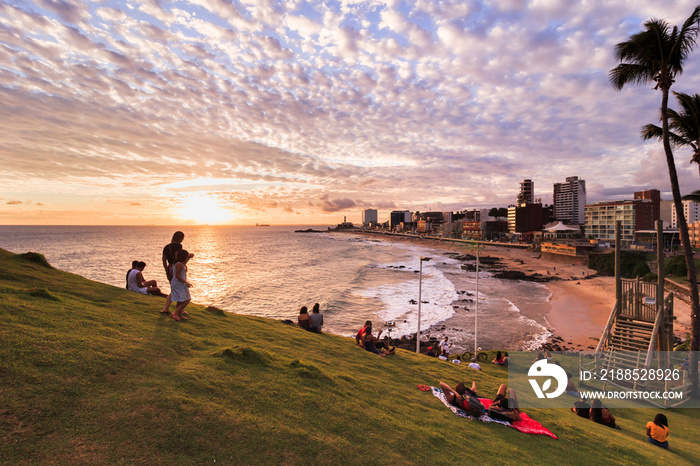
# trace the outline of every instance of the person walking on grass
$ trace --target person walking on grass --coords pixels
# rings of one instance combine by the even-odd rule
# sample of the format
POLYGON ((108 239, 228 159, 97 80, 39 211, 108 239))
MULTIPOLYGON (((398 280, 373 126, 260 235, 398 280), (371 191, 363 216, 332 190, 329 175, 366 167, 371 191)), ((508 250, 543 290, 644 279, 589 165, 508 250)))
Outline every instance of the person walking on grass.
POLYGON ((171 283, 171 300, 177 303, 176 311, 172 315, 173 319, 177 321, 183 321, 188 319, 187 314, 184 310, 189 303, 191 299, 189 288, 191 287, 191 283, 187 281, 187 274, 188 268, 186 264, 190 257, 189 253, 184 249, 177 252, 177 261, 173 266, 173 277, 171 283))
MULTIPOLYGON (((182 244, 181 244, 184 238, 184 233, 181 231, 176 231, 173 235, 170 243, 164 247, 162 255, 162 260, 168 282, 171 283, 173 278, 173 266, 176 261, 178 252, 183 249, 182 244)), ((163 310, 161 310, 161 313, 166 314, 170 314, 170 306, 173 300, 170 294, 169 294, 166 299, 163 310)), ((194 258, 194 254, 188 254, 188 259, 194 258)))

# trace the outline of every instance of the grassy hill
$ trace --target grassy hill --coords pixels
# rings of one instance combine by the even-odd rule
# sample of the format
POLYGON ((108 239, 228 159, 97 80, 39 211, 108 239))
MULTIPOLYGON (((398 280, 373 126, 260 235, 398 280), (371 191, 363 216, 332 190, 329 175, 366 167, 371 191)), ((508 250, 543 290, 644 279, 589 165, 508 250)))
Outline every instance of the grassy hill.
POLYGON ((399 349, 394 357, 381 358, 357 348, 351 339, 325 334, 319 336, 273 320, 207 311, 203 306, 189 305, 190 321, 182 324, 159 314, 163 299, 144 296, 53 269, 38 254, 14 255, 0 249, 0 462, 6 463, 273 464, 460 464, 473 461, 492 463, 588 464, 592 462, 655 464, 700 464, 700 413, 696 410, 668 410, 671 450, 665 451, 647 444, 644 426, 658 410, 614 410, 622 430, 604 428, 564 410, 533 410, 528 413, 560 437, 531 436, 500 425, 464 420, 454 415, 433 396, 417 389, 416 385, 476 380, 482 394, 492 395, 508 375, 505 368, 488 365, 482 373, 399 349))

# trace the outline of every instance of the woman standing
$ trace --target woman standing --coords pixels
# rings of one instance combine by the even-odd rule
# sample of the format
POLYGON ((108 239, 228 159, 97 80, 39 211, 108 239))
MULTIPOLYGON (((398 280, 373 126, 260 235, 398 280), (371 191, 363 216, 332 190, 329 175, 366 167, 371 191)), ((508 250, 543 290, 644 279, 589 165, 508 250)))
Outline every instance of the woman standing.
MULTIPOLYGON (((162 255, 162 260, 166 275, 169 283, 172 283, 173 275, 172 269, 173 265, 176 261, 177 255, 182 249, 182 242, 184 238, 184 233, 181 231, 176 231, 173 235, 170 243, 164 247, 162 255)), ((172 300, 170 293, 166 299, 163 310, 161 310, 161 313, 166 314, 170 314, 170 310, 169 310, 172 300)), ((195 256, 193 254, 188 254, 188 260, 195 256)))

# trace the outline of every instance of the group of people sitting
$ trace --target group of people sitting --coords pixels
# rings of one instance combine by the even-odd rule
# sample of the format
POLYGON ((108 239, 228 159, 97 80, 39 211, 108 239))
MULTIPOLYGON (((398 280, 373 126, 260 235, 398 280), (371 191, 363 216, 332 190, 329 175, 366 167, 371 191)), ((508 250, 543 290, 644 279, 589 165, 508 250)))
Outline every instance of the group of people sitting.
POLYGON ((619 429, 615 421, 615 418, 607 408, 603 406, 601 401, 597 399, 592 400, 590 404, 582 399, 574 403, 574 407, 570 409, 579 416, 609 427, 619 429))
POLYGON ((307 306, 302 306, 299 313, 297 322, 298 326, 306 330, 317 333, 321 333, 323 325, 323 315, 320 311, 320 307, 319 303, 315 303, 312 309, 312 313, 309 315, 307 306))
POLYGON ((485 414, 494 419, 510 422, 513 422, 521 420, 520 412, 516 395, 514 389, 507 389, 506 384, 501 384, 492 403, 487 410, 479 399, 478 400, 476 382, 473 382, 471 388, 467 388, 463 383, 458 383, 453 389, 444 382, 440 382, 439 385, 449 403, 465 411, 473 417, 478 418, 485 414))
POLYGON ((356 333, 356 344, 368 351, 379 355, 383 357, 389 355, 395 354, 395 347, 389 348, 385 342, 380 340, 383 330, 380 330, 376 337, 372 335, 372 321, 368 320, 362 328, 356 333))
POLYGON ((131 269, 128 270, 126 274, 126 289, 137 293, 154 295, 163 297, 165 296, 158 287, 156 280, 152 280, 146 281, 143 275, 143 270, 145 269, 146 263, 142 261, 132 261, 131 269))

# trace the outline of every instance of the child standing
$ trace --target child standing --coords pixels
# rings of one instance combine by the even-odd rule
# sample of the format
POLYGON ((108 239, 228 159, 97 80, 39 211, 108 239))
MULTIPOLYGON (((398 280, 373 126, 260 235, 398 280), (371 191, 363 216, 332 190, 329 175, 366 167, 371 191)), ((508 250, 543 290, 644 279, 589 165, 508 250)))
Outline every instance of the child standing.
POLYGON ((648 422, 646 426, 646 433, 648 437, 648 441, 654 445, 667 449, 669 448, 667 438, 669 434, 668 422, 666 416, 662 413, 657 414, 652 422, 648 422))
POLYGON ((189 259, 189 253, 185 250, 179 250, 176 257, 177 261, 173 266, 173 277, 171 281, 171 300, 177 303, 176 311, 172 314, 173 319, 177 321, 187 320, 186 314, 184 310, 191 300, 189 289, 192 285, 187 280, 187 268, 186 264, 189 259))

